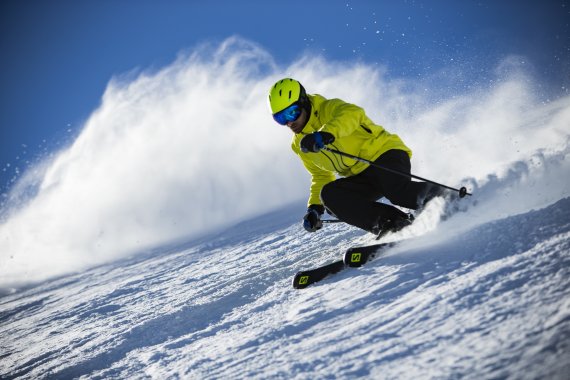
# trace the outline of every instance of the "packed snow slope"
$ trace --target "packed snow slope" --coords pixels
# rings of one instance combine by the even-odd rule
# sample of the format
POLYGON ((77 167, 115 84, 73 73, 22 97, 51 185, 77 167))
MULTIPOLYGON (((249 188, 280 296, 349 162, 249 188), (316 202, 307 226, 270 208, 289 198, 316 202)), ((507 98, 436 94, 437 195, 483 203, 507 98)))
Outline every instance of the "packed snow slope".
POLYGON ((244 222, 220 234, 179 246, 167 247, 51 281, 0 299, 1 377, 27 379, 50 378, 139 378, 246 379, 367 378, 469 378, 566 379, 570 370, 570 194, 569 184, 561 186, 560 177, 568 173, 569 157, 568 152, 543 159, 539 165, 519 163, 504 178, 493 178, 475 189, 477 196, 454 203, 435 198, 410 228, 386 239, 401 241, 363 268, 346 270, 304 290, 292 289, 291 280, 296 271, 335 260, 349 245, 370 242, 372 238, 344 224, 328 225, 316 234, 304 233, 297 218, 302 202, 244 222), (532 200, 522 213, 504 217, 514 210, 506 206, 510 197, 532 200), (544 208, 529 209, 562 191, 563 197, 544 208))

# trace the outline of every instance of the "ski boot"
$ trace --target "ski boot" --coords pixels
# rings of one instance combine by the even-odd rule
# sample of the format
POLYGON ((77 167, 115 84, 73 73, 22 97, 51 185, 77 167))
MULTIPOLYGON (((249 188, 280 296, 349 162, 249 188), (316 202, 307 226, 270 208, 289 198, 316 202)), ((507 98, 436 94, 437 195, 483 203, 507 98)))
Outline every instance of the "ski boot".
POLYGON ((408 213, 408 214, 393 216, 395 217, 379 219, 377 225, 373 228, 372 232, 376 234, 376 240, 378 240, 387 234, 391 232, 396 232, 401 230, 406 227, 410 226, 414 220, 414 216, 408 213))

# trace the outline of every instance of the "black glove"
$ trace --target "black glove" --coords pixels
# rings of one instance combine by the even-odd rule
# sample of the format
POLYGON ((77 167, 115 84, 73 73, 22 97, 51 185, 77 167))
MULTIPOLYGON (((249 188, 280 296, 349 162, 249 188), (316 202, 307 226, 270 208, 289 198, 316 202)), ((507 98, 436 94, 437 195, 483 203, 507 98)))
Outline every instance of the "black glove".
POLYGON ((302 138, 300 144, 302 152, 305 153, 311 152, 316 153, 320 151, 325 145, 331 144, 335 140, 334 136, 330 133, 326 132, 313 132, 315 133, 308 134, 302 138))
POLYGON ((325 212, 324 206, 320 205, 310 205, 303 219, 303 227, 309 232, 315 232, 321 228, 323 224, 319 217, 325 212))

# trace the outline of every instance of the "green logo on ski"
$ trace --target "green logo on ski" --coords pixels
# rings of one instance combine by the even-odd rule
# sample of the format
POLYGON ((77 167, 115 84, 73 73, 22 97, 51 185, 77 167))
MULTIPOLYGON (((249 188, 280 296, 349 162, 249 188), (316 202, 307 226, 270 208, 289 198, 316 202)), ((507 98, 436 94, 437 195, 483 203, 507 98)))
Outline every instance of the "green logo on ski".
POLYGON ((301 276, 299 279, 299 284, 302 285, 306 285, 308 283, 309 277, 310 276, 301 276))
POLYGON ((351 262, 353 263, 357 263, 361 261, 361 253, 352 253, 351 256, 351 262))

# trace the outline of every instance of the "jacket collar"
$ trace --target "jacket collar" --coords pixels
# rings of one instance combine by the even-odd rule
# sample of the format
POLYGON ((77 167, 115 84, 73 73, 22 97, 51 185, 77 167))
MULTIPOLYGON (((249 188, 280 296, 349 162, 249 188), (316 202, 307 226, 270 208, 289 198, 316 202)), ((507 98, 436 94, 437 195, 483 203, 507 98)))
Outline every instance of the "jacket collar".
POLYGON ((305 126, 300 134, 302 135, 312 133, 318 131, 321 127, 319 119, 319 112, 320 106, 325 99, 321 96, 317 94, 313 95, 308 95, 309 99, 311 103, 311 114, 305 126))

